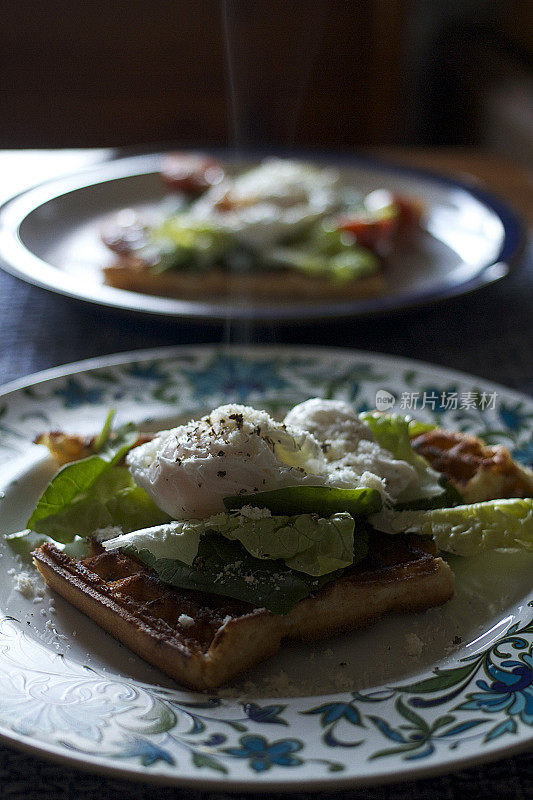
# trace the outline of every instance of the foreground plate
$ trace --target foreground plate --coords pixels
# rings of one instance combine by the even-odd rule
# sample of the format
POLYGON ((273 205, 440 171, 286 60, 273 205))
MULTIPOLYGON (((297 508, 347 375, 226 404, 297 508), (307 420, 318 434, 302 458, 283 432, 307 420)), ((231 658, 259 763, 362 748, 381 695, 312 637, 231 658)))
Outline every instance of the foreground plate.
MULTIPOLYGON (((288 644, 278 655, 216 696, 187 692, 135 656, 58 596, 25 597, 14 588, 14 574, 25 568, 35 580, 38 596, 44 591, 32 566, 20 564, 4 542, 0 543, 0 731, 7 741, 75 765, 131 778, 206 788, 261 790, 307 790, 394 781, 446 771, 525 749, 533 741, 533 615, 531 585, 533 554, 495 552, 477 558, 451 561, 458 580, 456 595, 446 606, 419 614, 389 617, 368 629, 317 644, 288 644)), ((110 406, 117 409, 117 423, 131 420, 155 430, 230 400, 265 407, 279 416, 295 403, 316 395, 346 399, 360 411, 380 403, 451 428, 479 433, 490 442, 503 441, 519 460, 532 459, 533 403, 509 390, 468 376, 416 362, 349 351, 309 348, 229 348, 209 346, 147 351, 92 360, 42 373, 5 389, 0 398, 0 519, 5 533, 23 528, 30 510, 54 470, 43 448, 31 444, 37 432, 57 428, 88 433, 98 430, 110 406)))
MULTIPOLYGON (((324 318, 346 315, 367 315, 401 309, 451 297, 477 289, 506 275, 523 242, 523 229, 515 215, 500 201, 480 189, 450 178, 369 158, 322 158, 320 162, 340 167, 345 181, 364 192, 377 188, 386 188, 420 198, 427 208, 427 230, 413 248, 394 257, 387 268, 387 289, 383 295, 370 299, 342 301, 316 301, 304 303, 253 303, 246 297, 217 302, 196 302, 151 296, 108 287, 103 284, 101 268, 114 259, 99 239, 102 222, 112 213, 124 207, 151 208, 162 200, 164 193, 158 174, 161 155, 156 154, 122 158, 68 177, 47 182, 18 196, 4 205, 0 212, 0 261, 6 270, 34 284, 68 296, 115 308, 164 316, 222 320, 229 319, 281 320, 324 318)), ((225 163, 229 170, 245 163, 234 159, 225 163)))

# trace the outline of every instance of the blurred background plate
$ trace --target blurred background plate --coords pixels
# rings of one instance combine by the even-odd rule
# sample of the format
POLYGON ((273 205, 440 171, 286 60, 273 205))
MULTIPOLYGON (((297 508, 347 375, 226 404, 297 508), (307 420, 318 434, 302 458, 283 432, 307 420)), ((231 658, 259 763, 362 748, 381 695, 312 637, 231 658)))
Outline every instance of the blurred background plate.
MULTIPOLYGON (((519 219, 503 202, 478 187, 442 175, 393 164, 380 158, 307 154, 303 157, 341 168, 344 181, 365 192, 383 187, 422 199, 427 211, 427 228, 413 247, 395 255, 386 269, 387 289, 379 296, 359 300, 302 302, 252 303, 247 296, 219 302, 194 302, 128 292, 103 285, 101 269, 114 258, 99 240, 101 224, 112 213, 124 207, 149 208, 163 199, 165 192, 158 175, 161 154, 144 154, 119 158, 75 174, 41 184, 6 202, 0 211, 0 264, 9 272, 33 284, 67 296, 113 308, 154 315, 214 320, 251 319, 262 321, 284 321, 380 314, 446 299, 475 290, 505 276, 520 250, 525 235, 519 219)), ((226 157, 221 160, 230 171, 259 159, 226 157)))

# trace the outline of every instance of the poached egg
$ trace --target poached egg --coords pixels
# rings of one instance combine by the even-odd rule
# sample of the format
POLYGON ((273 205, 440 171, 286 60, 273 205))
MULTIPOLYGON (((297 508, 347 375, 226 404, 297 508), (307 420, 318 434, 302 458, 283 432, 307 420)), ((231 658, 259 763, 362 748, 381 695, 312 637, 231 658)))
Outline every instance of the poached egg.
POLYGON ((265 412, 235 403, 219 407, 203 418, 161 433, 153 440, 131 451, 127 459, 134 481, 144 488, 159 507, 175 519, 203 518, 225 510, 223 498, 231 495, 245 494, 305 483, 325 483, 319 476, 323 469, 324 457, 319 444, 311 434, 275 421, 265 412))
POLYGON ((127 462, 135 482, 145 489, 159 507, 174 519, 202 519, 225 510, 224 497, 259 492, 297 485, 321 485, 342 488, 368 487, 378 489, 385 500, 393 500, 406 488, 417 484, 418 475, 412 466, 395 458, 376 443, 370 430, 347 403, 314 398, 293 408, 282 423, 275 421, 267 412, 236 404, 222 405, 200 419, 160 433, 153 440, 130 451, 127 462))
POLYGON ((258 167, 226 181, 206 192, 191 208, 191 216, 213 221, 222 228, 227 230, 241 243, 255 250, 267 248, 284 241, 288 237, 294 238, 297 233, 325 215, 335 210, 339 204, 339 174, 337 170, 317 167, 302 162, 271 158, 262 162, 258 167))

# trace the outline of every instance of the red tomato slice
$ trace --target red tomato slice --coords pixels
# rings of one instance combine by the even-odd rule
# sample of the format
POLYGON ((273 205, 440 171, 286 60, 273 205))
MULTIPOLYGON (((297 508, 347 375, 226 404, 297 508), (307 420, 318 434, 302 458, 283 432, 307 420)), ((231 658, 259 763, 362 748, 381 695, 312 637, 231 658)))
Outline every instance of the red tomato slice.
POLYGON ((358 244, 370 250, 380 256, 387 256, 391 251, 393 246, 397 228, 397 217, 393 215, 384 216, 380 218, 374 218, 363 215, 358 216, 340 218, 338 224, 338 229, 351 233, 355 238, 358 244))
POLYGON ((359 243, 381 256, 388 255, 396 244, 403 244, 411 242, 420 229, 424 207, 422 203, 405 195, 394 193, 384 189, 372 191, 365 199, 366 210, 359 214, 341 219, 339 223, 339 229, 352 233, 359 243))
POLYGON ((398 233, 402 239, 412 239, 421 228, 421 219, 424 212, 424 207, 421 202, 412 198, 398 194, 393 194, 393 201, 398 211, 398 233))
POLYGON ((200 154, 176 152, 163 156, 160 172, 162 180, 170 189, 192 195, 198 195, 221 182, 225 174, 221 165, 214 159, 200 154))

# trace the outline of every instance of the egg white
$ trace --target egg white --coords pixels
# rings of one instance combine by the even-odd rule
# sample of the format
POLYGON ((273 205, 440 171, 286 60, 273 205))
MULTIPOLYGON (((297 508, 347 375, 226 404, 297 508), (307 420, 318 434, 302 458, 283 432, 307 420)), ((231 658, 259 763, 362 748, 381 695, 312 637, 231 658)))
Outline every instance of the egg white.
POLYGON ((134 481, 145 489, 159 507, 174 519, 201 519, 225 510, 223 498, 300 485, 322 485, 343 488, 367 487, 377 489, 386 501, 394 500, 406 489, 418 485, 418 475, 411 465, 398 459, 376 443, 370 429, 345 402, 314 398, 293 408, 282 423, 275 421, 267 412, 236 404, 221 406, 199 420, 159 433, 155 439, 131 451, 127 459, 134 481))

